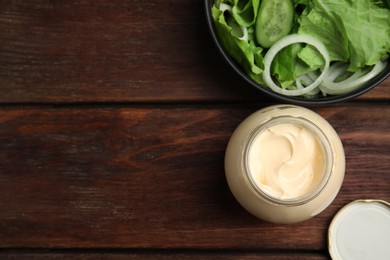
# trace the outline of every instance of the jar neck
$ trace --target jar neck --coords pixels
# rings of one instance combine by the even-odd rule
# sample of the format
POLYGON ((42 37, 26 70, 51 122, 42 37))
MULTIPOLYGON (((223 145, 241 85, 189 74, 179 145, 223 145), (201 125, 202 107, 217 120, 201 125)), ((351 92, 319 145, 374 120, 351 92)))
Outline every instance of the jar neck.
POLYGON ((301 117, 283 116, 278 116, 270 119, 261 125, 254 129, 247 139, 243 156, 244 174, 247 181, 252 190, 262 199, 274 204, 289 206, 297 206, 302 205, 312 200, 319 195, 327 183, 332 173, 333 159, 333 151, 329 140, 323 131, 315 124, 313 122, 301 117), (324 160, 324 165, 321 179, 318 184, 302 196, 293 198, 283 199, 272 195, 263 190, 258 184, 254 178, 254 175, 249 166, 249 155, 255 138, 271 127, 279 124, 291 124, 295 126, 298 126, 310 132, 317 141, 321 147, 324 160))

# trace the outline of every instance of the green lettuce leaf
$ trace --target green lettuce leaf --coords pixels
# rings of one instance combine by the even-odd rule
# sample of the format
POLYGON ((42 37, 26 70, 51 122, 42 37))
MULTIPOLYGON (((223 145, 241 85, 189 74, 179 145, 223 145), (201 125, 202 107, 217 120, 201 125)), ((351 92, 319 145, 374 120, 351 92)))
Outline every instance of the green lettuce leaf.
POLYGON ((367 0, 351 1, 329 0, 314 0, 312 8, 307 15, 302 15, 298 22, 300 22, 299 33, 303 33, 311 35, 323 42, 329 51, 331 60, 345 61, 349 60, 350 64, 349 71, 355 71, 362 67, 376 64, 380 60, 387 58, 390 51, 390 10, 386 8, 382 8, 375 4, 378 1, 367 0))
POLYGON ((238 24, 248 27, 254 24, 255 23, 260 3, 260 0, 234 0, 233 3, 232 12, 234 17, 238 24))
POLYGON ((289 86, 290 89, 290 83, 300 76, 306 74, 311 71, 314 71, 322 67, 325 63, 324 59, 320 53, 316 49, 309 45, 299 44, 293 44, 281 50, 276 56, 272 64, 271 69, 273 76, 274 74, 283 87, 283 82, 289 82, 284 86, 289 86))
POLYGON ((335 60, 344 61, 348 60, 349 56, 348 45, 348 39, 345 31, 343 27, 339 28, 338 24, 340 21, 332 17, 326 12, 316 4, 311 11, 307 14, 302 14, 298 21, 299 21, 300 25, 298 32, 303 34, 307 34, 313 36, 321 41, 326 47, 329 53, 330 60, 333 61, 335 60))
POLYGON ((245 71, 258 81, 260 80, 260 77, 256 76, 261 74, 263 70, 263 57, 262 53, 263 49, 257 46, 253 40, 246 41, 239 39, 240 35, 235 29, 240 27, 235 21, 228 11, 222 12, 214 6, 212 10, 213 19, 215 23, 217 33, 222 44, 231 57, 239 64, 242 66, 245 71))
MULTIPOLYGON (((309 45, 307 45, 297 54, 300 59, 301 60, 308 66, 308 70, 313 71, 318 69, 324 66, 325 62, 324 57, 320 54, 318 50, 313 47, 309 45)), ((305 74, 307 73, 306 71, 305 74)))
POLYGON ((290 81, 295 79, 303 68, 304 64, 300 64, 297 54, 302 49, 302 45, 298 44, 294 44, 289 46, 288 46, 280 51, 275 57, 272 63, 271 70, 273 75, 275 75, 280 82, 286 81, 290 81))

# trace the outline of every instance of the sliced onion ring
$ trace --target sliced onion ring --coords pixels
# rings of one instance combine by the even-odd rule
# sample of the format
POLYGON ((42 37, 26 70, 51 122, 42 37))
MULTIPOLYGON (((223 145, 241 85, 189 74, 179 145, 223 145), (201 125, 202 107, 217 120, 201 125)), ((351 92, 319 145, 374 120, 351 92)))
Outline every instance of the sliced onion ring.
POLYGON ((231 6, 227 4, 221 3, 219 7, 219 10, 222 12, 226 11, 230 11, 230 12, 232 11, 232 7, 231 6))
MULTIPOLYGON (((303 82, 306 86, 313 83, 317 77, 314 73, 312 73, 308 72, 310 73, 301 76, 297 78, 295 82, 297 87, 297 89, 302 89, 306 88, 302 85, 303 82)), ((307 93, 306 94, 310 96, 313 96, 319 93, 320 92, 320 88, 316 88, 311 91, 307 93)))
POLYGON ((346 73, 349 66, 349 63, 337 62, 331 65, 330 66, 328 72, 328 76, 324 78, 323 82, 320 84, 323 86, 327 86, 336 87, 336 88, 342 84, 344 84, 352 81, 359 78, 366 73, 361 69, 355 72, 347 78, 341 81, 336 82, 336 79, 344 73, 346 73))
POLYGON ((267 86, 271 88, 273 91, 283 95, 290 96, 298 96, 306 94, 311 91, 318 87, 324 78, 328 71, 330 61, 328 52, 324 44, 315 38, 311 36, 302 34, 291 34, 282 38, 273 45, 271 47, 266 54, 264 58, 264 65, 263 78, 267 86), (275 84, 271 76, 271 65, 273 60, 278 52, 279 52, 284 48, 295 43, 305 43, 311 45, 316 48, 323 57, 325 61, 325 64, 319 76, 313 83, 306 87, 301 89, 291 90, 284 89, 275 84))
POLYGON ((240 25, 241 31, 242 29, 243 36, 238 39, 248 42, 249 38, 247 27, 240 25))
POLYGON ((386 67, 387 61, 378 61, 373 68, 366 74, 364 74, 361 69, 356 72, 346 79, 342 81, 338 82, 334 82, 335 79, 344 72, 346 71, 346 67, 339 67, 340 71, 335 71, 336 77, 331 77, 328 79, 323 81, 320 87, 321 91, 326 94, 335 95, 341 95, 355 90, 362 86, 366 82, 373 78, 377 75, 386 67))

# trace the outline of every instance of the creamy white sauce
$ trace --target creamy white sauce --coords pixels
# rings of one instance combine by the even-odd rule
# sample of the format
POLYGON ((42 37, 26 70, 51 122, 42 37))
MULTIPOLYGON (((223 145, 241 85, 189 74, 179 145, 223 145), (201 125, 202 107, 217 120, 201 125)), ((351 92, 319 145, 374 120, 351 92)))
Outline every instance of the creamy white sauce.
POLYGON ((261 132, 254 140, 249 151, 249 171, 257 186, 262 190, 275 198, 284 199, 290 199, 297 198, 306 194, 315 188, 319 183, 324 175, 325 163, 325 157, 324 152, 320 143, 310 131, 298 125, 290 123, 282 123, 276 125, 270 126, 261 132))

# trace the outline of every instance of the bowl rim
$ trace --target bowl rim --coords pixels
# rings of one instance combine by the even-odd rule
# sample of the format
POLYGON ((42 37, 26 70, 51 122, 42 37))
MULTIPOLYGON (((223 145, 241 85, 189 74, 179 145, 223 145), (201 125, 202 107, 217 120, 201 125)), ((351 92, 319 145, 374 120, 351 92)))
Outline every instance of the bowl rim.
POLYGON ((331 104, 340 103, 353 99, 367 92, 375 87, 384 81, 390 74, 390 62, 388 62, 384 70, 377 75, 375 77, 368 81, 369 85, 360 88, 354 91, 341 95, 330 96, 321 98, 311 99, 300 97, 290 96, 286 96, 278 93, 266 87, 259 84, 249 77, 233 59, 227 52, 220 42, 217 34, 212 16, 211 9, 214 0, 204 0, 204 6, 207 23, 210 32, 214 43, 217 48, 219 53, 235 72, 250 85, 262 93, 263 93, 276 100, 287 102, 292 104, 308 106, 323 105, 327 105, 331 104))

